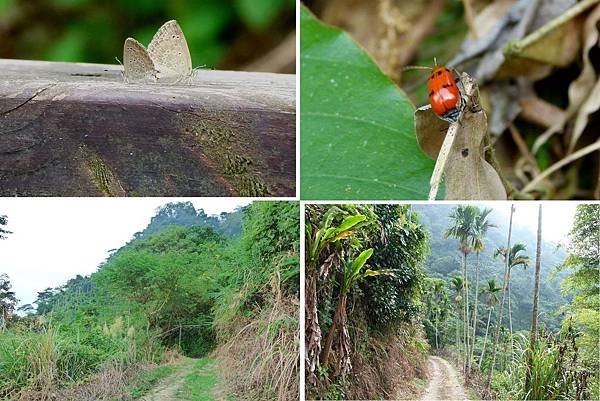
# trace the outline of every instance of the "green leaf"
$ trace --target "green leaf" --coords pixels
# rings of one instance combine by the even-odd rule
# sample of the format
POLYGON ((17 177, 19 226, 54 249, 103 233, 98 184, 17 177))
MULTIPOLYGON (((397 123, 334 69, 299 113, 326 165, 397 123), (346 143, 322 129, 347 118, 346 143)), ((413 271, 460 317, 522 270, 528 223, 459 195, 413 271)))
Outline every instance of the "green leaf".
POLYGON ((386 77, 369 57, 345 32, 322 24, 303 6, 301 12, 301 193, 303 199, 426 199, 434 163, 421 152, 417 144, 414 129, 413 106, 392 81, 386 77))
POLYGON ((373 250, 374 249, 370 248, 366 250, 360 253, 360 254, 352 263, 351 269, 354 274, 356 274, 363 267, 367 260, 371 257, 373 253, 373 250))
POLYGON ((336 231, 336 229, 335 227, 331 227, 326 230, 324 235, 323 236, 322 240, 325 241, 329 239, 336 231))
POLYGON ((347 230, 360 222, 364 221, 367 217, 363 215, 356 215, 354 216, 349 216, 345 218, 337 229, 339 233, 340 232, 347 230))

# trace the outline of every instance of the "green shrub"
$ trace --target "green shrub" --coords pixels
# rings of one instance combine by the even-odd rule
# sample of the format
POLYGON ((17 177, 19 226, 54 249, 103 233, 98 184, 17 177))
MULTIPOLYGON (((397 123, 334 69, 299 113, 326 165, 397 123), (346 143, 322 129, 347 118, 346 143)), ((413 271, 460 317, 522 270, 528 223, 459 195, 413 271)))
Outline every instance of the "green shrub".
POLYGON ((367 303, 371 325, 380 329, 384 329, 399 323, 409 321, 419 313, 419 289, 424 276, 423 271, 423 263, 428 249, 427 235, 425 230, 418 222, 415 214, 409 211, 408 206, 394 205, 375 205, 374 209, 381 226, 380 235, 374 237, 372 244, 374 252, 369 264, 373 270, 388 269, 393 269, 395 273, 391 276, 378 276, 362 282, 361 288, 365 296, 362 301, 367 303))

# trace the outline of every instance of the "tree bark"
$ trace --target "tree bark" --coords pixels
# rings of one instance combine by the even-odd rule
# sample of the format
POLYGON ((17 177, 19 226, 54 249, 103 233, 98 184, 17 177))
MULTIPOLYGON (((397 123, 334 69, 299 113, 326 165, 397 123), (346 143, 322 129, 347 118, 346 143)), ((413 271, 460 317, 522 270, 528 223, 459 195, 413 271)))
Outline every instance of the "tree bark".
POLYGON ((345 313, 346 299, 346 294, 342 295, 340 293, 340 297, 338 303, 331 326, 328 331, 323 349, 321 358, 321 362, 324 367, 328 365, 330 353, 334 337, 335 331, 340 327, 340 323, 345 313))
MULTIPOLYGON (((502 320, 505 298, 507 286, 509 278, 509 259, 508 254, 505 261, 505 266, 503 287, 502 296, 501 300, 500 307, 496 329, 492 354, 492 360, 488 375, 487 382, 487 388, 489 392, 495 364, 497 347, 500 331, 502 320)), ((507 242, 507 252, 509 252, 511 245, 512 226, 514 211, 515 209, 513 204, 511 204, 511 210, 509 224, 509 228, 507 242)))
POLYGON ((457 313, 456 328, 456 346, 457 350, 459 353, 460 355, 460 322, 459 313, 457 313))
POLYGON ((528 388, 531 380, 531 374, 533 362, 532 360, 537 338, 537 327, 539 295, 540 276, 541 264, 541 251, 542 229, 542 206, 540 203, 538 211, 538 226, 537 235, 536 254, 535 277, 532 312, 532 320, 530 338, 530 344, 528 354, 528 366, 526 372, 525 388, 528 388))
POLYGON ((511 361, 514 361, 513 349, 513 338, 512 319, 511 298, 511 293, 510 289, 511 289, 510 281, 511 271, 511 267, 509 267, 508 282, 507 298, 508 302, 508 306, 509 328, 509 334, 511 353, 511 361))
POLYGON ((438 336, 438 312, 436 309, 435 328, 435 337, 436 349, 439 349, 438 336))
POLYGON ((463 371, 465 375, 465 381, 468 382, 468 359, 469 351, 468 332, 469 334, 468 325, 468 284, 467 280, 466 257, 466 253, 463 252, 463 317, 463 334, 464 352, 464 356, 463 371))
POLYGON ((473 312, 473 331, 471 347, 471 351, 469 359, 469 367, 473 360, 474 351, 476 335, 477 318, 478 306, 478 284, 479 282, 480 254, 478 251, 476 254, 476 271, 475 292, 475 296, 473 312))
POLYGON ((305 287, 306 285, 305 314, 305 332, 306 354, 305 358, 307 373, 306 380, 313 386, 317 385, 316 368, 319 363, 319 356, 321 352, 321 342, 322 334, 318 320, 317 305, 317 269, 308 267, 306 270, 305 287))
POLYGON ((490 323, 491 315, 493 308, 490 308, 489 315, 488 313, 488 318, 484 340, 482 351, 480 357, 479 363, 478 364, 480 370, 481 368, 481 367, 485 351, 487 340, 488 332, 490 323))
POLYGON ((121 67, 112 65, 68 63, 0 59, 0 196, 166 196, 205 197, 209 196, 292 197, 296 191, 296 94, 295 75, 201 70, 190 79, 190 85, 168 85, 157 83, 124 84, 121 67))

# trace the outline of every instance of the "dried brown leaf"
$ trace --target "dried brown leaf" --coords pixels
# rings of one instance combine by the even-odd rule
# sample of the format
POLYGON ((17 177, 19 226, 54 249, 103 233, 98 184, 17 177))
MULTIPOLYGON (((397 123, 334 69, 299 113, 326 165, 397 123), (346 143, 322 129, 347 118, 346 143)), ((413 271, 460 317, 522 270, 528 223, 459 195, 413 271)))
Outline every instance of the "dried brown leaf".
POLYGON ((588 98, 582 105, 577 114, 569 147, 569 153, 573 152, 574 149, 577 142, 587 125, 589 116, 600 109, 600 80, 598 80, 594 86, 588 98))
POLYGON ((555 1, 543 2, 537 14, 536 19, 533 24, 534 31, 522 39, 509 44, 504 51, 507 61, 503 69, 515 68, 510 64, 519 64, 524 59, 540 63, 540 65, 547 65, 564 67, 572 63, 575 59, 581 46, 581 29, 583 14, 591 7, 599 2, 599 0, 585 0, 578 4, 574 0, 555 1))
POLYGON ((600 34, 598 24, 600 20, 600 5, 598 5, 586 20, 584 28, 583 68, 580 76, 569 86, 569 111, 579 109, 576 119, 569 147, 569 152, 573 151, 587 124, 588 116, 600 108, 600 81, 596 82, 595 86, 592 87, 592 83, 597 79, 597 75, 590 59, 589 55, 591 49, 599 44, 600 34), (577 107, 581 104, 581 108, 577 107))
MULTIPOLYGON (((588 99, 597 79, 597 75, 589 57, 590 50, 598 44, 599 38, 599 32, 597 24, 600 19, 600 4, 589 14, 585 22, 583 30, 583 47, 582 56, 583 68, 578 78, 571 83, 568 90, 569 98, 569 105, 561 121, 554 124, 545 132, 536 139, 532 149, 534 153, 555 134, 563 130, 565 124, 572 116, 576 114, 584 102, 588 99)), ((581 135, 582 130, 578 132, 574 132, 570 145, 570 152, 574 149, 575 144, 581 135)))
POLYGON ((520 117, 529 122, 545 127, 549 127, 560 123, 564 120, 565 111, 551 103, 548 102, 532 94, 528 96, 520 98, 519 102, 521 109, 520 117))
POLYGON ((449 123, 439 118, 432 112, 430 104, 419 108, 415 112, 416 136, 421 149, 431 160, 436 160, 447 132, 449 125, 449 123))
POLYGON ((428 106, 422 107, 415 112, 415 123, 418 142, 425 154, 432 158, 437 158, 436 167, 432 181, 432 189, 436 183, 436 171, 443 172, 446 182, 446 199, 475 200, 494 199, 503 200, 507 198, 506 191, 496 170, 485 160, 484 147, 484 140, 487 133, 487 119, 485 113, 479 105, 479 97, 477 84, 464 72, 461 78, 467 99, 467 103, 464 113, 457 124, 448 124, 438 118, 428 106), (439 132, 447 127, 446 134, 439 132), (449 139, 444 141, 447 134, 449 139))
POLYGON ((509 81, 493 81, 490 85, 486 86, 486 90, 489 94, 488 98, 490 103, 491 116, 489 123, 489 130, 492 135, 498 136, 502 134, 506 129, 515 119, 521 111, 521 107, 517 100, 520 98, 524 90, 522 85, 509 81))
POLYGON ((600 0, 585 0, 579 3, 574 0, 519 0, 515 1, 503 0, 492 3, 480 12, 476 19, 477 25, 482 27, 479 40, 466 39, 459 54, 447 64, 454 66, 480 55, 484 56, 478 61, 474 76, 482 83, 493 78, 502 79, 519 76, 526 76, 536 80, 547 76, 551 71, 551 66, 564 66, 569 64, 576 58, 580 44, 580 22, 576 18, 600 0))

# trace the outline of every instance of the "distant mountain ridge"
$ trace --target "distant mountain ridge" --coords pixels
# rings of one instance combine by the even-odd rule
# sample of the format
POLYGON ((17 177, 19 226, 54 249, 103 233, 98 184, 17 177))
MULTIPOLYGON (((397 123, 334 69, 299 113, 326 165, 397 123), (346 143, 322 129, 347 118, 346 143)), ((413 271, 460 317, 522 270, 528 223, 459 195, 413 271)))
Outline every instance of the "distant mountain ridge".
POLYGON ((207 225, 212 227, 225 237, 232 238, 239 236, 242 229, 243 207, 239 208, 232 212, 223 212, 218 215, 207 215, 203 209, 196 210, 193 204, 189 202, 183 202, 169 203, 158 208, 147 227, 143 230, 134 234, 132 241, 145 239, 152 235, 159 233, 171 226, 191 227, 197 225, 207 225))

